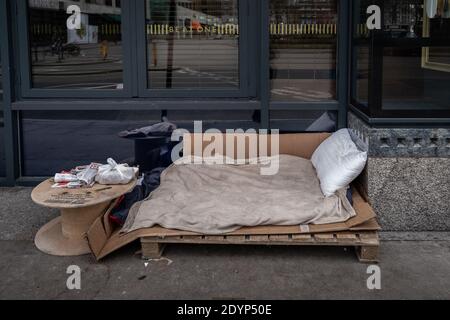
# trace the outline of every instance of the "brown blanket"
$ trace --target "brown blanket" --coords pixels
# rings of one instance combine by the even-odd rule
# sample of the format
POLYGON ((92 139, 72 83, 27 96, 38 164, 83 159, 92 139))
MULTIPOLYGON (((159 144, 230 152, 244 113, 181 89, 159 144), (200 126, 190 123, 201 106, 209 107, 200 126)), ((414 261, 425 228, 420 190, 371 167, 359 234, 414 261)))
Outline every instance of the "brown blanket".
POLYGON ((164 171, 161 177, 161 185, 145 200, 137 203, 132 207, 122 232, 128 232, 138 229, 159 225, 165 228, 190 231, 206 234, 222 234, 234 231, 243 226, 281 225, 325 224, 345 221, 354 216, 355 212, 345 196, 345 190, 339 191, 337 195, 326 198, 322 194, 316 172, 310 161, 302 158, 288 155, 279 155, 280 166, 278 174, 271 176, 260 176, 260 168, 263 164, 232 165, 188 164, 171 166, 164 171))

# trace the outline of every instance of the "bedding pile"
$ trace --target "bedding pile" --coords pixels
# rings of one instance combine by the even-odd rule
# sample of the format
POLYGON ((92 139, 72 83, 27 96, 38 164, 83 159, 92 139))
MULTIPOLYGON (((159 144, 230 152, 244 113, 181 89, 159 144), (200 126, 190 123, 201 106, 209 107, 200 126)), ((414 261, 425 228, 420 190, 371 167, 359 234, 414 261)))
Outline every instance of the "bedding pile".
POLYGON ((135 230, 159 225, 165 228, 197 232, 204 234, 222 234, 234 231, 244 226, 276 225, 283 226, 310 224, 325 224, 345 221, 357 215, 346 197, 346 188, 339 190, 333 195, 325 197, 322 192, 317 174, 310 160, 290 155, 279 155, 279 172, 272 176, 260 176, 260 168, 266 164, 227 165, 211 164, 173 164, 162 173, 160 187, 151 193, 148 198, 133 205, 121 232, 126 233, 135 230))

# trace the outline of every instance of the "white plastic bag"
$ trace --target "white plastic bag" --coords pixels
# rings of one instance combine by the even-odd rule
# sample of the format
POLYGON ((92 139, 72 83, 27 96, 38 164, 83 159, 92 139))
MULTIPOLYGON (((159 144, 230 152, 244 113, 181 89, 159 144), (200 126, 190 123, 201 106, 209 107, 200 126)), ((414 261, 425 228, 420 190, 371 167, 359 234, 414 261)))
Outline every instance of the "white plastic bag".
POLYGON ((113 184, 126 184, 130 182, 134 178, 136 174, 138 169, 133 167, 129 167, 127 164, 118 164, 111 158, 107 159, 108 164, 99 166, 98 172, 96 176, 95 181, 100 184, 104 184, 108 185, 113 184))

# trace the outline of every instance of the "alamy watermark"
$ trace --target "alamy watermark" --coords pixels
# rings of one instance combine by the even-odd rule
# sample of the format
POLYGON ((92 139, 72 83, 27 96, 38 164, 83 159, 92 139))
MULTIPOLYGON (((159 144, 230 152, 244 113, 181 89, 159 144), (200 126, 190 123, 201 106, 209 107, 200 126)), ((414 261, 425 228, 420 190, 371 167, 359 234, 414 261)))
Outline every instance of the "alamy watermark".
MULTIPOLYGON (((69 5, 67 8, 66 13, 70 15, 66 20, 67 30, 77 30, 81 29, 81 8, 77 5, 69 5)), ((370 5, 367 9, 366 13, 370 15, 367 20, 366 25, 369 30, 381 29, 381 8, 377 5, 370 5)), ((226 34, 231 34, 238 33, 238 26, 236 25, 228 24, 223 26, 226 34), (230 30, 230 32, 227 31, 230 30)), ((177 27, 170 27, 174 30, 177 30, 177 27)), ((195 30, 200 31, 198 28, 195 30)), ((203 28, 201 25, 199 28, 203 28)), ((191 31, 192 33, 192 26, 191 31)))
POLYGON ((79 6, 77 5, 69 5, 67 8, 66 13, 71 15, 67 18, 66 25, 68 30, 77 30, 81 29, 81 10, 79 6))
POLYGON ((381 8, 377 5, 370 5, 367 9, 366 13, 370 15, 367 20, 366 24, 368 29, 371 30, 376 30, 374 29, 380 30, 381 28, 381 8))
POLYGON ((367 267, 366 273, 370 275, 367 279, 366 283, 367 287, 367 289, 372 290, 381 290, 381 268, 377 265, 371 265, 367 267))
POLYGON ((241 165, 247 164, 260 165, 260 175, 274 175, 278 173, 279 169, 279 130, 273 129, 269 131, 265 129, 248 129, 244 131, 243 129, 227 129, 224 133, 217 129, 209 129, 203 132, 203 126, 202 121, 194 121, 194 132, 192 133, 186 129, 177 129, 172 134, 171 140, 179 143, 172 149, 171 158, 175 165, 190 164, 218 164, 241 165), (180 155, 183 149, 183 156, 180 155))
POLYGON ((67 289, 72 290, 81 290, 81 269, 79 266, 75 265, 71 265, 67 267, 66 272, 69 276, 66 281, 66 285, 67 289))

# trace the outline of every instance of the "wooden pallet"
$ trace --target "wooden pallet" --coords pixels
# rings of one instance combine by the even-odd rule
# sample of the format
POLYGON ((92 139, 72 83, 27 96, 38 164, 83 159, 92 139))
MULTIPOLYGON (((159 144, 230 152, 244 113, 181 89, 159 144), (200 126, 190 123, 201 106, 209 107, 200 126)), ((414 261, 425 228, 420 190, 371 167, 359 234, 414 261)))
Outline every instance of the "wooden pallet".
POLYGON ((360 262, 371 263, 378 262, 378 255, 379 241, 377 231, 366 231, 350 232, 343 232, 308 234, 298 234, 278 235, 274 234, 268 235, 248 235, 210 236, 206 235, 184 236, 148 237, 141 238, 142 252, 142 258, 149 259, 160 258, 165 245, 171 243, 184 244, 226 244, 249 245, 285 245, 308 246, 344 246, 355 247, 357 256, 360 262))

